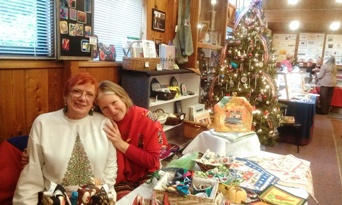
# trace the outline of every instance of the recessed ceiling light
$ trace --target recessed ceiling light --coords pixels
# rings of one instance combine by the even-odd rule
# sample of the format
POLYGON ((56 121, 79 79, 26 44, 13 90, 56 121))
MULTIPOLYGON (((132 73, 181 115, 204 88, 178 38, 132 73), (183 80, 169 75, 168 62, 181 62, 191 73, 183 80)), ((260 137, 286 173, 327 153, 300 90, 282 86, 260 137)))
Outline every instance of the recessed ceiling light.
POLYGON ((337 3, 342 3, 342 0, 336 0, 337 3))
POLYGON ((291 21, 289 26, 291 30, 297 30, 299 27, 299 21, 298 21, 294 20, 296 21, 291 21))
POLYGON ((333 22, 330 24, 330 29, 333 30, 337 30, 341 27, 340 26, 341 23, 337 21, 333 22))
POLYGON ((288 0, 288 4, 289 4, 293 5, 298 3, 298 0, 288 0))

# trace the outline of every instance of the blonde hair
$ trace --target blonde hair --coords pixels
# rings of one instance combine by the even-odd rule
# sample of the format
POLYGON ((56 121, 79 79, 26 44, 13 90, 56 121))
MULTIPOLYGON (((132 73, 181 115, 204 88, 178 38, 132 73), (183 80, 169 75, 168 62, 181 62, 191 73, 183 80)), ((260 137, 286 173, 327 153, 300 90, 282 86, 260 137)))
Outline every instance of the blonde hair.
POLYGON ((117 95, 124 103, 128 109, 132 107, 133 106, 133 102, 125 90, 119 85, 113 82, 106 80, 101 82, 100 83, 98 89, 98 94, 96 100, 100 99, 103 95, 112 94, 117 95))
POLYGON ((337 72, 337 70, 336 61, 334 56, 330 56, 330 58, 325 62, 326 70, 330 72, 334 72, 333 73, 337 72))
POLYGON ((286 57, 287 60, 289 60, 293 58, 294 56, 291 54, 287 54, 286 57))

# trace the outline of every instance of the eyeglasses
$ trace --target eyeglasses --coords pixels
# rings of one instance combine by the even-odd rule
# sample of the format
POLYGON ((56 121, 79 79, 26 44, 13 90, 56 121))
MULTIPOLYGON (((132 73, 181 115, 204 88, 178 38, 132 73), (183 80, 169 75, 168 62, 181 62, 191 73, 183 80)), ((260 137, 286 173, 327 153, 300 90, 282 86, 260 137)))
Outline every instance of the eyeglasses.
POLYGON ((75 90, 71 90, 70 93, 72 97, 79 98, 84 95, 82 94, 85 93, 85 96, 87 100, 93 100, 95 98, 95 94, 91 92, 78 89, 73 89, 75 90))

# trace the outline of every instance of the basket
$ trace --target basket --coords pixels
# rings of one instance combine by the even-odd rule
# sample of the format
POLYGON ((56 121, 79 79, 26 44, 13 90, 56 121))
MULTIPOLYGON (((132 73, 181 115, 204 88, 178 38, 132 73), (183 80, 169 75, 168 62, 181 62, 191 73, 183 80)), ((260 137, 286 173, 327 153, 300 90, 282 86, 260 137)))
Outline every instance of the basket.
POLYGON ((170 100, 174 98, 175 98, 175 97, 177 93, 176 91, 170 90, 170 92, 153 91, 152 90, 152 95, 155 96, 157 96, 157 99, 160 100, 170 100))
POLYGON ((151 71, 156 70, 157 64, 161 63, 160 62, 160 58, 135 58, 124 56, 123 59, 122 63, 122 67, 127 70, 144 70, 151 71))
POLYGON ((153 112, 157 118, 161 125, 164 125, 169 115, 170 114, 165 113, 163 109, 158 109, 154 111, 153 112))
POLYGON ((131 51, 132 54, 133 46, 134 44, 138 44, 142 42, 143 41, 133 41, 129 46, 129 48, 127 52, 124 52, 125 54, 124 58, 123 56, 122 66, 124 69, 129 70, 138 70, 151 71, 156 70, 157 66, 157 64, 160 64, 160 58, 158 57, 153 58, 149 57, 128 57, 128 55, 131 51))
MULTIPOLYGON (((166 192, 165 189, 166 185, 174 178, 174 173, 172 172, 166 172, 162 178, 158 181, 153 190, 155 194, 157 200, 162 201, 165 193, 169 196, 168 197, 170 204, 194 205, 213 205, 217 199, 218 187, 219 182, 217 180, 211 179, 206 179, 194 176, 193 179, 192 184, 196 186, 197 187, 200 185, 208 185, 212 186, 212 189, 209 197, 202 197, 204 196, 190 194, 185 197, 173 192, 166 192)), ((194 193, 193 189, 193 185, 189 189, 191 193, 194 193)))
POLYGON ((206 124, 198 123, 191 121, 184 120, 183 133, 183 134, 185 138, 189 138, 193 139, 194 138, 200 133, 208 130, 208 125, 206 124))
MULTIPOLYGON (((201 171, 205 172, 209 170, 213 169, 220 166, 222 164, 220 163, 211 164, 205 163, 204 163, 199 159, 201 159, 203 155, 204 154, 200 152, 198 158, 194 160, 201 170, 201 171)), ((226 166, 229 170, 230 164, 226 163, 222 163, 225 167, 226 166)))

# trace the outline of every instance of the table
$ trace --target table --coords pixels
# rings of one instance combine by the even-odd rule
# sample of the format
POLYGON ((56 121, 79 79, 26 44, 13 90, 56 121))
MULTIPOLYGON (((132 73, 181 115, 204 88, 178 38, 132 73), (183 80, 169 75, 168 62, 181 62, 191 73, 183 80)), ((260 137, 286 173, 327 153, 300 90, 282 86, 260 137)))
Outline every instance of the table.
POLYGON ((200 152, 205 153, 207 149, 213 151, 217 154, 221 156, 233 156, 246 157, 253 156, 258 154, 260 150, 260 144, 259 139, 255 132, 249 132, 244 136, 240 134, 239 140, 229 140, 231 136, 231 138, 236 139, 237 135, 233 134, 228 136, 222 136, 218 135, 213 129, 202 132, 195 137, 183 151, 182 154, 185 154, 195 152, 200 152))
POLYGON ((335 87, 332 99, 331 106, 340 107, 342 107, 342 88, 340 87, 335 87))
POLYGON ((306 145, 310 143, 312 139, 314 124, 314 117, 316 113, 316 96, 311 96, 311 97, 309 102, 291 101, 283 100, 279 100, 279 103, 287 105, 286 115, 289 116, 294 116, 295 118, 296 123, 298 123, 302 125, 300 130, 299 131, 300 140, 298 141, 297 141, 295 136, 291 135, 290 130, 285 130, 285 132, 281 133, 279 133, 280 135, 279 141, 297 144, 302 145, 306 145))
MULTIPOLYGON (((157 182, 155 179, 152 184, 146 184, 146 183, 141 185, 130 193, 118 201, 117 200, 116 205, 128 205, 132 204, 135 198, 138 194, 148 200, 151 199, 152 194, 153 192, 153 188, 157 182)), ((298 188, 292 188, 279 185, 275 185, 297 196, 304 198, 308 198, 309 194, 306 190, 298 188)), ((262 157, 266 157, 279 156, 278 154, 270 153, 271 152, 259 151, 258 156, 262 157)))

